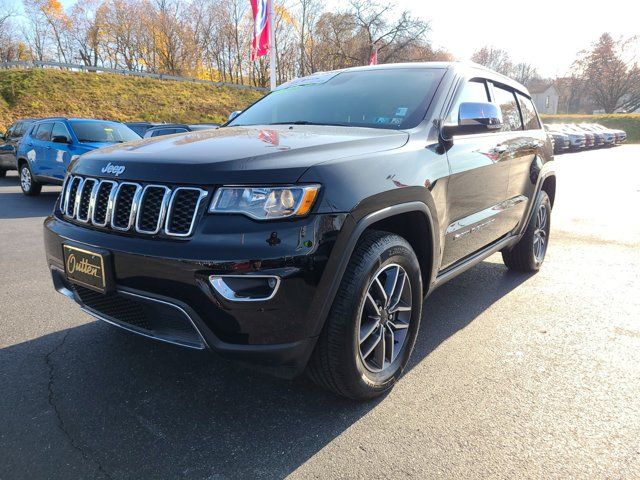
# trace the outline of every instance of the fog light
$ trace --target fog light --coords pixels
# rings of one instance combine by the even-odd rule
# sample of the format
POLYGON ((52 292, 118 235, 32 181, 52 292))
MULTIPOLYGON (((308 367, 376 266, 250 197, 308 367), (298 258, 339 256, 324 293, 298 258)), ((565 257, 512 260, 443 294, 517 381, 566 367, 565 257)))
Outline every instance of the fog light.
POLYGON ((210 281, 211 285, 221 296, 227 300, 236 302, 267 301, 272 299, 276 294, 280 285, 280 277, 275 276, 257 275, 210 275, 210 281))

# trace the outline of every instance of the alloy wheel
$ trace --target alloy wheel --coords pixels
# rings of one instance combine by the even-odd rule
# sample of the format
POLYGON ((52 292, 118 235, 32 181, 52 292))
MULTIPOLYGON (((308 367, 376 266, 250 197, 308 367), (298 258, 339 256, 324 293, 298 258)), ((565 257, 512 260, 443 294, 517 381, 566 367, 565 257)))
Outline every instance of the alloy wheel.
POLYGON ((533 237, 533 253, 536 262, 541 263, 543 260, 546 252, 548 240, 548 211, 546 205, 542 204, 539 208, 536 217, 536 224, 533 237))
POLYGON ((380 372, 389 367, 402 352, 405 347, 412 313, 412 301, 411 284, 408 274, 400 265, 390 264, 381 268, 374 276, 368 288, 363 306, 361 310, 359 326, 359 354, 366 368, 373 372, 380 372))
POLYGON ((21 170, 20 175, 20 180, 22 188, 25 192, 26 192, 30 191, 32 182, 30 171, 29 171, 28 167, 24 166, 21 170))

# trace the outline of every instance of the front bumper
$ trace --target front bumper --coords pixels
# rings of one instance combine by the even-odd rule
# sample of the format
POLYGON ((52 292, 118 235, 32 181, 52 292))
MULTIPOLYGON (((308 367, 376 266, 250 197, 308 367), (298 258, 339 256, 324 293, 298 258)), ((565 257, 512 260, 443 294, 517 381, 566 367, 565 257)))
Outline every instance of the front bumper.
POLYGON ((56 289, 77 302, 89 314, 130 331, 156 339, 193 348, 208 348, 226 357, 286 370, 286 374, 294 375, 303 369, 314 347, 317 334, 316 322, 308 316, 309 306, 317 295, 325 295, 318 286, 336 237, 345 215, 312 215, 301 220, 261 223, 239 216, 204 216, 193 236, 188 241, 157 238, 143 238, 76 225, 65 220, 57 213, 45 220, 44 229, 46 255, 56 289), (70 283, 64 274, 63 243, 109 251, 115 287, 114 292, 105 296, 70 283), (278 278, 278 287, 273 296, 257 301, 233 301, 214 288, 210 278, 228 276, 241 279, 262 276, 278 278))

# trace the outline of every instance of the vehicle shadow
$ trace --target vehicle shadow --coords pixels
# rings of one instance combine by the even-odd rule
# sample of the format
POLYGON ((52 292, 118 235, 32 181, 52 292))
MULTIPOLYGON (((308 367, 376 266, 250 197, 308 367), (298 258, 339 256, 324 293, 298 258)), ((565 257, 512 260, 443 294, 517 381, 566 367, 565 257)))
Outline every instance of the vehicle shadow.
POLYGON ((9 172, 7 176, 0 179, 0 219, 13 219, 20 218, 41 217, 49 215, 52 211, 56 200, 60 192, 60 187, 52 186, 45 186, 39 196, 29 197, 20 192, 19 178, 13 172, 9 172))
MULTIPOLYGON (((282 478, 296 469, 385 399, 361 404, 337 397, 318 388, 305 378, 289 381, 266 376, 203 352, 185 350, 139 338, 98 322, 93 322, 1 349, 0 400, 0 477, 69 478, 73 477, 150 478, 282 478)), ((496 301, 530 277, 509 272, 501 264, 484 262, 435 292, 426 302, 424 321, 409 369, 420 363, 444 341, 466 326, 496 301)))

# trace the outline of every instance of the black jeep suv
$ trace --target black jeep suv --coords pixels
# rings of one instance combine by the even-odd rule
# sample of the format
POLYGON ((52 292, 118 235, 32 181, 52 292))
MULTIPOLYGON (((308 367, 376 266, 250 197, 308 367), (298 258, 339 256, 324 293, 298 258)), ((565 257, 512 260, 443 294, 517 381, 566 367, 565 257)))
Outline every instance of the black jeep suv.
POLYGON ((44 225, 47 257, 56 290, 74 299, 88 314, 141 335, 192 348, 213 350, 224 356, 256 363, 292 376, 306 370, 317 383, 345 396, 361 399, 380 395, 395 383, 409 360, 421 320, 423 298, 438 286, 499 250, 510 269, 532 272, 541 267, 549 240, 550 218, 556 187, 551 146, 525 87, 481 66, 452 63, 428 63, 373 66, 318 74, 284 84, 218 129, 141 140, 84 154, 71 163, 60 199, 44 225))

